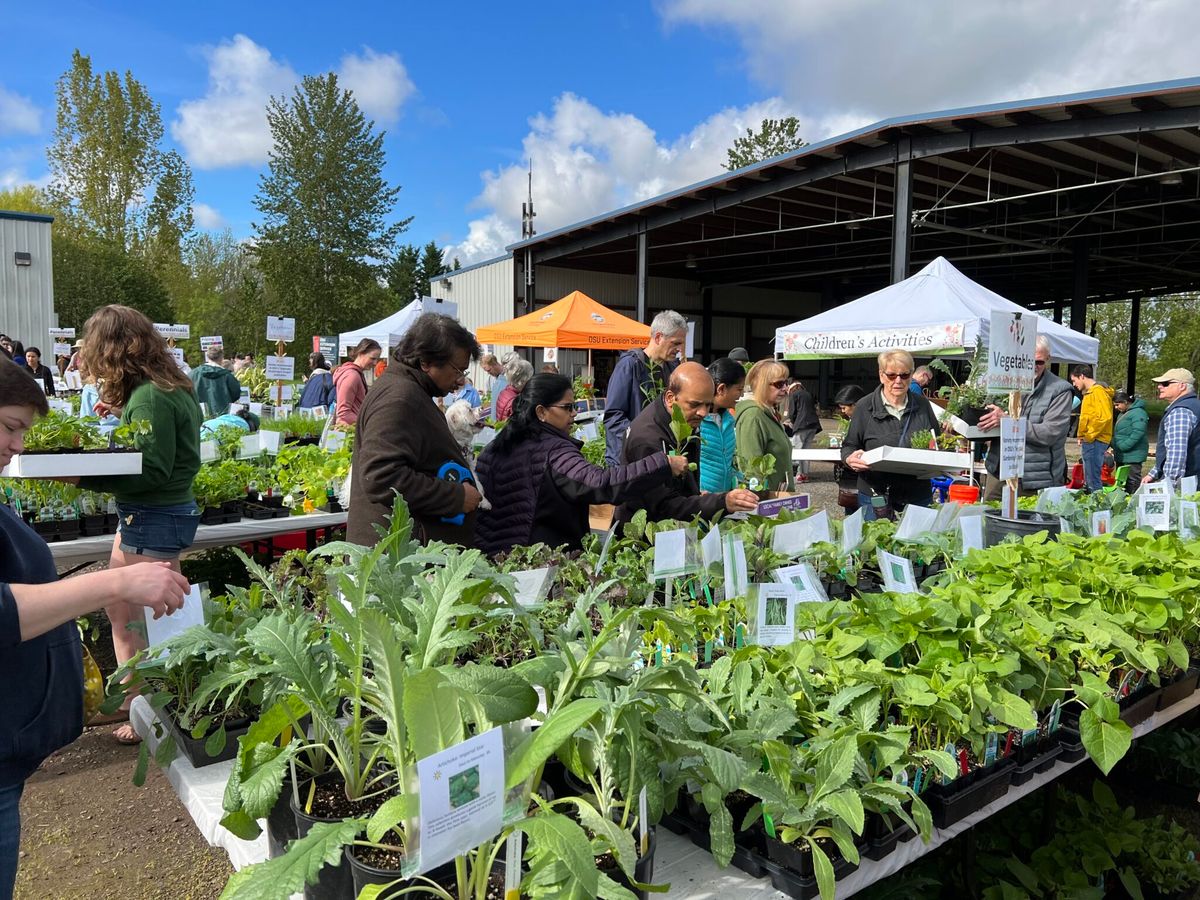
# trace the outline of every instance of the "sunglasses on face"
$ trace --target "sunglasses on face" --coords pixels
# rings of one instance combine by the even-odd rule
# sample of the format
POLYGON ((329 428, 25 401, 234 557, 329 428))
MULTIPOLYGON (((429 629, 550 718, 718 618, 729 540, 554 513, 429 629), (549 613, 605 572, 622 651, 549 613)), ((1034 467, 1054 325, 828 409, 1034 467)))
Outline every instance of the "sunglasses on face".
POLYGON ((1160 389, 1166 388, 1176 383, 1172 381, 1157 383, 1157 387, 1160 389))
POLYGON ((778 380, 770 383, 771 387, 777 390, 784 390, 787 386, 787 380, 778 380))
POLYGON ((1043 367, 1047 364, 1045 360, 1035 360, 1035 366, 1038 367, 1043 367))
POLYGON ((894 373, 883 372, 882 376, 890 381, 899 380, 910 380, 912 372, 894 373))

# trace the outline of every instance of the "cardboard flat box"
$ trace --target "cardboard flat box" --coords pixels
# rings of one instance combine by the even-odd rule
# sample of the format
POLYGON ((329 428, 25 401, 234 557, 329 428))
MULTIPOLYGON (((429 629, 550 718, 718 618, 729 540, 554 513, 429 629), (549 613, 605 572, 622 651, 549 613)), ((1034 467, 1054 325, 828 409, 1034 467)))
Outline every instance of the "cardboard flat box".
POLYGON ((805 449, 793 450, 792 459, 795 462, 805 461, 814 462, 828 462, 837 463, 841 461, 841 450, 837 448, 816 448, 812 449, 805 449))
POLYGON ((45 478, 108 475, 142 474, 142 454, 138 452, 105 452, 65 453, 29 453, 17 455, 0 474, 4 477, 25 478, 45 478))
POLYGON ((874 471, 911 475, 918 477, 927 477, 971 469, 972 457, 968 453, 892 447, 880 447, 865 453, 862 458, 874 471))

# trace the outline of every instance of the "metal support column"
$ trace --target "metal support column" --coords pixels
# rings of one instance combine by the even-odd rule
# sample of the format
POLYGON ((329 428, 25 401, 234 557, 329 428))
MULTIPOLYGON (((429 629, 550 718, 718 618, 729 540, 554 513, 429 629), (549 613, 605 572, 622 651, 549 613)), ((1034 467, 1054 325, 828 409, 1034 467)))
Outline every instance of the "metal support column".
POLYGON ((701 359, 706 366, 714 360, 712 335, 713 327, 713 287, 703 287, 701 291, 702 311, 701 328, 702 332, 701 339, 701 359))
POLYGON ((533 312, 535 307, 535 270, 533 260, 533 254, 531 250, 527 250, 525 254, 524 273, 524 313, 533 312))
POLYGON ((912 164, 908 157, 911 153, 910 139, 901 139, 898 148, 898 159, 895 169, 895 181, 893 211, 893 224, 891 270, 891 283, 898 283, 908 277, 912 224, 912 164))
POLYGON ((636 320, 642 323, 649 323, 647 298, 648 290, 647 258, 648 240, 647 231, 641 230, 637 236, 637 269, 636 273, 637 293, 636 320))
MULTIPOLYGON (((832 403, 832 395, 830 387, 831 361, 827 358, 818 361, 818 381, 816 397, 819 405, 829 407, 832 403)), ((820 305, 822 313, 838 305, 837 283, 832 279, 825 279, 822 284, 822 291, 820 305)))
POLYGON ((1071 329, 1081 333, 1086 333, 1086 320, 1088 285, 1089 238, 1083 237, 1075 239, 1072 243, 1073 257, 1073 287, 1071 301, 1071 329))
POLYGON ((1132 301, 1131 307, 1130 330, 1125 388, 1132 395, 1136 394, 1138 349, 1140 334, 1141 297, 1135 297, 1132 301))
MULTIPOLYGON (((1058 324, 1062 324, 1064 308, 1064 299, 1060 296, 1055 298, 1053 310, 1053 321, 1058 324)), ((1061 377, 1060 366, 1058 363, 1053 363, 1050 367, 1051 373, 1058 377, 1061 377)))

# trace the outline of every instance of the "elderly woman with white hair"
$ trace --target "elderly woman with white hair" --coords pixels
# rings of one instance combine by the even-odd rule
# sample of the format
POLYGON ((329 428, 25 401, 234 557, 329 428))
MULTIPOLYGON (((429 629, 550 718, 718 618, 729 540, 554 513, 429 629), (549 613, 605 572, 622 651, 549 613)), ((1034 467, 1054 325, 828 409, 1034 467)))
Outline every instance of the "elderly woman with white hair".
POLYGON ((495 419, 498 422, 507 420, 512 414, 514 402, 534 374, 532 364, 525 360, 513 354, 505 356, 504 371, 507 384, 496 399, 495 419))
POLYGON ((910 447, 912 435, 924 430, 936 432, 940 427, 929 400, 910 392, 909 385, 914 369, 913 357, 906 350, 894 349, 881 352, 878 357, 880 387, 857 403, 841 451, 843 463, 858 474, 859 507, 869 521, 889 509, 892 513, 899 512, 910 503, 928 505, 931 501, 931 487, 929 479, 894 473, 873 472, 863 458, 864 452, 885 446, 910 447))

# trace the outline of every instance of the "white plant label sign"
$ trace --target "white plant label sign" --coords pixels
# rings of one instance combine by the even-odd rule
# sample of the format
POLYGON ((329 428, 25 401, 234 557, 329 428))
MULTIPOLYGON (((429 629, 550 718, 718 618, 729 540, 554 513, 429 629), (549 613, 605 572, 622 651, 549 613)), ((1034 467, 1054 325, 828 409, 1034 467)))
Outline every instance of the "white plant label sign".
POLYGON ((1170 498, 1151 494, 1139 496, 1137 515, 1137 524, 1139 528, 1150 528, 1156 531, 1167 531, 1170 527, 1170 498))
POLYGON ((1200 535, 1200 504, 1194 501, 1182 500, 1179 506, 1179 520, 1177 525, 1180 536, 1185 540, 1192 540, 1200 535))
POLYGON ((164 615, 157 619, 153 618, 153 611, 147 607, 143 608, 147 634, 148 647, 153 648, 193 626, 205 624, 204 609, 200 585, 191 585, 182 607, 169 615, 164 615))
POLYGON ((223 347, 223 338, 220 336, 201 336, 199 339, 200 347, 202 351, 206 351, 211 347, 223 347))
POLYGON ((270 316, 266 320, 266 336, 269 341, 282 341, 286 343, 292 342, 295 338, 295 318, 270 316))
POLYGON ((958 520, 962 541, 962 546, 964 554, 971 549, 983 549, 983 517, 975 514, 970 516, 961 516, 958 520))
POLYGON ((654 579, 668 578, 684 574, 689 570, 688 559, 688 529, 676 529, 656 532, 654 542, 653 573, 654 579))
POLYGON ((1022 418, 1016 419, 1006 416, 1000 420, 1001 452, 999 474, 1000 479, 1019 478, 1024 474, 1027 420, 1022 418))
POLYGON ((155 323, 153 328, 165 339, 188 339, 190 336, 190 326, 186 324, 175 324, 155 323))
POLYGON ((53 345, 53 354, 56 358, 61 356, 68 357, 72 356, 72 344, 65 342, 55 342, 53 345))
POLYGON ((812 565, 807 563, 801 563, 790 566, 778 568, 775 572, 775 577, 780 583, 789 585, 795 590, 797 599, 803 602, 828 602, 828 597, 812 565))
POLYGON ((776 552, 793 557, 801 555, 816 542, 832 542, 827 512, 822 510, 806 518, 776 526, 772 542, 772 549, 776 552))
POLYGON ((72 327, 66 327, 64 328, 52 328, 48 329, 48 336, 53 339, 74 339, 76 336, 76 329, 72 327))
POLYGON ((718 524, 713 524, 709 531, 700 542, 701 565, 706 570, 711 566, 720 562, 722 553, 721 534, 718 524))
POLYGON ((912 562, 908 558, 889 553, 881 549, 877 549, 878 564, 883 577, 885 591, 897 593, 919 593, 912 562))
POLYGON ((168 348, 168 349, 180 370, 185 367, 186 363, 183 349, 178 347, 168 348))
POLYGON ((931 532, 937 519, 937 513, 930 508, 913 504, 909 504, 905 507, 900 524, 897 528, 895 535, 896 540, 913 541, 919 541, 931 532))
POLYGON ((1103 510, 1092 513, 1091 524, 1092 535, 1096 537, 1108 535, 1111 533, 1112 525, 1112 515, 1110 510, 1103 510))
POLYGON ((1029 392, 1034 388, 1035 371, 1034 356, 1037 334, 1037 315, 1029 312, 1009 312, 993 310, 990 315, 990 326, 986 382, 989 393, 1003 393, 1012 391, 1029 392))
POLYGON ((514 599, 516 604, 523 609, 534 610, 542 608, 553 581, 553 577, 557 567, 552 566, 538 569, 517 571, 510 573, 516 583, 514 599))
POLYGON ((842 539, 842 555, 849 555, 861 544, 863 531, 863 514, 860 508, 843 520, 842 539))
POLYGON ((449 861, 497 835, 503 827, 505 784, 504 748, 501 727, 496 727, 441 752, 418 761, 416 765, 420 796, 419 828, 420 861, 417 871, 425 872, 449 861))
POLYGON ((764 646, 780 646, 789 644, 796 640, 794 613, 798 598, 793 588, 788 584, 755 584, 755 618, 753 634, 755 643, 764 646))
MULTIPOLYGON (((935 520, 930 530, 934 533, 941 533, 949 530, 955 522, 963 508, 963 504, 956 502, 948 502, 941 507, 937 512, 935 520)), ((906 513, 908 508, 912 507, 906 507, 906 513)))
POLYGON ((1186 476, 1180 479, 1179 487, 1181 496, 1190 496, 1198 492, 1198 477, 1194 476, 1186 476))
POLYGON ((268 380, 291 381, 294 377, 295 357, 285 357, 267 355, 266 360, 265 376, 268 380))

